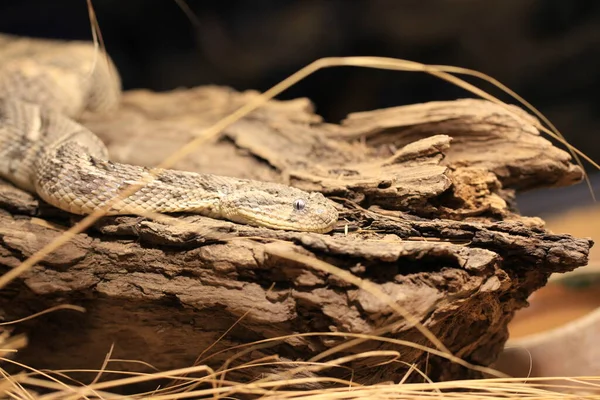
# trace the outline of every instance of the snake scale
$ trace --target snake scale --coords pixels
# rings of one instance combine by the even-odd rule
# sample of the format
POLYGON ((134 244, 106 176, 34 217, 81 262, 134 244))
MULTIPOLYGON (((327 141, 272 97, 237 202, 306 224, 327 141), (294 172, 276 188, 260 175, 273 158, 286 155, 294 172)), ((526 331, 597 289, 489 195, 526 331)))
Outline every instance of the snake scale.
MULTIPOLYGON (((88 42, 25 38, 1 34, 0 39, 0 176, 23 189, 34 193, 57 208, 79 215, 88 214, 106 205, 120 190, 143 181, 149 174, 148 168, 109 161, 107 149, 99 137, 73 119, 84 111, 106 112, 118 107, 121 94, 121 82, 115 66, 109 57, 88 42)), ((186 212, 256 226, 278 229, 324 233, 332 230, 339 217, 335 204, 320 193, 308 192, 280 184, 207 174, 164 169, 159 171, 155 179, 130 196, 112 205, 107 215, 186 212)))

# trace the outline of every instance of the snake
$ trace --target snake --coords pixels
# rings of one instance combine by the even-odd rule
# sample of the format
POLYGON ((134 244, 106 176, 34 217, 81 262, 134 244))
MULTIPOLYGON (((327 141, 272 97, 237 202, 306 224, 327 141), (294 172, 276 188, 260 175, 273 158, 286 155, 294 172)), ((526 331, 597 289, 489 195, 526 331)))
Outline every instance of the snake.
POLYGON ((204 173, 145 167, 111 161, 107 148, 99 137, 75 119, 85 111, 107 112, 118 108, 122 93, 121 77, 111 57, 91 42, 33 38, 0 34, 0 177, 16 186, 37 196, 54 207, 73 214, 87 215, 103 209, 106 215, 147 215, 153 213, 189 213, 251 226, 282 230, 322 233, 331 232, 338 220, 337 204, 319 192, 309 192, 285 184, 204 173), (120 192, 137 184, 138 190, 127 197, 117 198, 120 192))

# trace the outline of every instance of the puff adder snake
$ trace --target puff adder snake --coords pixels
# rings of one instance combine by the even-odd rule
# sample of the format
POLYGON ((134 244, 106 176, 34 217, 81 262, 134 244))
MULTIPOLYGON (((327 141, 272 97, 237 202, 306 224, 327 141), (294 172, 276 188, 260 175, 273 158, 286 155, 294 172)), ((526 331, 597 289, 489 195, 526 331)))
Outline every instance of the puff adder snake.
MULTIPOLYGON (((102 112, 118 107, 121 93, 121 83, 115 65, 90 43, 24 38, 8 35, 0 35, 0 176, 23 189, 34 193, 53 206, 75 214, 88 214, 103 206, 123 189, 142 180, 148 173, 148 168, 109 161, 107 148, 94 133, 71 119, 85 110, 102 112)), ((159 171, 156 178, 132 195, 112 205, 108 215, 126 214, 188 212, 250 225, 279 229, 325 233, 331 230, 337 221, 338 215, 334 203, 320 193, 309 193, 296 188, 274 183, 165 169, 159 171)))

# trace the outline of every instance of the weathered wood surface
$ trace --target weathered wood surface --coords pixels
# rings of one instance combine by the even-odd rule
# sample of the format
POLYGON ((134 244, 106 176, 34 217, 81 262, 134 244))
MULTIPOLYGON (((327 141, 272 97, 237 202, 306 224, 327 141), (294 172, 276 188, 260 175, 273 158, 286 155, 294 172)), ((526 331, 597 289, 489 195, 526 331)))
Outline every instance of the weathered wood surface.
MULTIPOLYGON (((276 353, 286 360, 308 360, 347 339, 320 335, 301 337, 296 334, 312 332, 368 333, 393 323, 398 323, 390 337, 431 345, 425 338, 395 313, 385 302, 337 277, 278 255, 285 249, 331 263, 373 283, 426 325, 454 354, 476 364, 489 365, 499 353, 507 337, 507 325, 516 310, 527 305, 527 296, 544 284, 550 273, 568 271, 585 264, 592 241, 546 231, 540 218, 519 216, 513 208, 514 190, 574 184, 583 174, 566 153, 540 136, 534 119, 521 111, 515 113, 485 101, 465 100, 422 104, 354 114, 340 125, 326 124, 312 111, 310 101, 300 99, 287 102, 274 102, 225 130, 221 140, 206 145, 175 165, 180 169, 283 182, 309 190, 319 190, 337 201, 342 212, 339 227, 331 234, 296 233, 256 228, 198 216, 183 215, 156 220, 133 217, 107 217, 44 260, 0 294, 0 303, 5 319, 20 318, 55 304, 71 303, 84 306, 88 312, 59 311, 19 325, 30 336, 30 346, 19 355, 19 360, 39 368, 98 368, 114 342, 113 358, 142 360, 162 369, 191 366, 201 353, 204 362, 216 369, 241 349, 226 349, 248 342, 283 336, 287 338, 239 355, 230 367, 276 353)), ((126 92, 121 109, 111 115, 85 115, 81 121, 105 140, 115 161, 153 166, 211 124, 256 95, 217 87, 203 87, 160 94, 143 91, 126 92)), ((11 269, 60 234, 78 218, 41 203, 37 198, 0 181, 0 264, 11 269)), ((410 348, 370 340, 328 358, 374 349, 399 349, 403 361, 415 364, 433 379, 459 378, 473 375, 455 364, 410 348)), ((354 382, 369 383, 401 379, 407 367, 399 362, 376 366, 381 359, 366 358, 350 362, 354 382)), ((267 367, 232 371, 228 377, 248 380, 273 369, 267 367)), ((333 368, 325 373, 349 379, 349 369, 333 368)), ((141 368, 133 364, 111 364, 111 368, 141 368)))

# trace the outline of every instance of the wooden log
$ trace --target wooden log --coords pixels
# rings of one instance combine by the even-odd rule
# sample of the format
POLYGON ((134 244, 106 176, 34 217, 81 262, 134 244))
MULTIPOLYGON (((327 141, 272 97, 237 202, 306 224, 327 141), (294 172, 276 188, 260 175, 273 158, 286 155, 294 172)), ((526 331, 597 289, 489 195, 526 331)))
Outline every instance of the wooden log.
MULTIPOLYGON (((199 362, 215 368, 234 367, 275 354, 290 365, 317 359, 319 355, 353 339, 352 334, 374 334, 434 347, 430 341, 386 302, 389 298, 416 318, 456 355, 476 365, 489 365, 497 358, 507 338, 507 325, 515 311, 527 305, 527 296, 545 284, 551 273, 569 271, 586 264, 592 240, 548 232, 540 218, 519 216, 514 205, 514 191, 572 184, 582 179, 582 171, 567 154, 539 135, 537 120, 515 107, 505 108, 480 99, 437 102, 352 114, 340 125, 324 123, 306 99, 273 102, 226 129, 219 141, 207 144, 176 165, 178 169, 281 182, 309 190, 319 190, 339 203, 342 218, 337 229, 329 235, 256 228, 194 215, 179 215, 161 218, 106 217, 49 256, 0 293, 0 303, 5 319, 21 318, 51 306, 66 303, 84 306, 87 312, 58 311, 18 325, 30 337, 30 345, 18 355, 18 360, 36 368, 99 368, 112 343, 112 358, 141 360, 160 369, 182 368, 199 362), (373 285, 385 298, 316 267, 318 261, 329 263, 373 285), (267 343, 252 347, 247 344, 263 340, 267 343)), ((80 121, 106 141, 114 161, 153 166, 223 116, 256 96, 254 92, 239 93, 223 87, 201 87, 162 93, 131 91, 125 94, 120 109, 111 115, 85 114, 80 121)), ((0 183, 0 262, 5 272, 60 235, 78 219, 4 182, 0 183)), ((327 356, 322 361, 373 350, 397 350, 403 363, 385 363, 389 356, 359 358, 318 373, 363 383, 399 381, 412 363, 434 380, 479 376, 475 372, 421 350, 387 341, 366 340, 327 356)), ((268 374, 281 374, 282 366, 259 366, 228 372, 229 379, 249 380, 268 374)), ((114 362, 111 369, 145 370, 141 364, 114 362)))

